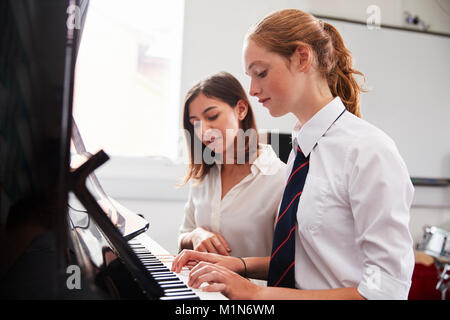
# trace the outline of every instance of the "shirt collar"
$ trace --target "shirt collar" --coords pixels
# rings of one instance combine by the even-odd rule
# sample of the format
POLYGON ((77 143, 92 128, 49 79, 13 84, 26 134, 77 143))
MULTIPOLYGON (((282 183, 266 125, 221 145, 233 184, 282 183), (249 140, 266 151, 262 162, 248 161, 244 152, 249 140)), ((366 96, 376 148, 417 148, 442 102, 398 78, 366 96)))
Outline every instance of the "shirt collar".
MULTIPOLYGON (((257 174, 258 170, 264 175, 272 175, 276 173, 279 168, 276 164, 276 161, 279 161, 279 159, 272 147, 270 145, 259 143, 260 152, 257 158, 253 162, 251 166, 251 171, 253 175, 257 174)), ((214 159, 216 166, 220 173, 222 164, 214 159)))
POLYGON ((298 145, 299 146, 306 158, 310 154, 315 145, 331 126, 334 122, 345 109, 345 107, 340 98, 337 96, 330 102, 321 109, 309 120, 303 126, 298 120, 292 131, 292 144, 295 153, 298 145))
POLYGON ((278 171, 279 167, 273 164, 279 160, 272 147, 268 145, 260 143, 259 145, 261 151, 258 157, 256 158, 251 167, 252 173, 255 167, 260 170, 263 175, 273 175, 278 171))

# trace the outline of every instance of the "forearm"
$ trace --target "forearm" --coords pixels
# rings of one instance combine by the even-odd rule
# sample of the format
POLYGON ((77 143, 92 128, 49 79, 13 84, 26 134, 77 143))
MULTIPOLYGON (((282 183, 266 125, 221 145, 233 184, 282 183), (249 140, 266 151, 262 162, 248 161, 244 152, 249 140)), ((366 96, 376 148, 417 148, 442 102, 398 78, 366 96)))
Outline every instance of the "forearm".
POLYGON ((260 287, 254 297, 255 300, 273 300, 271 299, 280 300, 364 300, 365 298, 359 294, 356 287, 346 288, 329 289, 319 290, 303 290, 286 288, 276 287, 260 287))
MULTIPOLYGON (((245 257, 247 258, 243 258, 245 262, 247 270, 245 276, 248 278, 267 280, 268 271, 269 269, 270 257, 245 257)), ((241 273, 240 271, 240 274, 244 275, 245 270, 243 268, 241 273)))

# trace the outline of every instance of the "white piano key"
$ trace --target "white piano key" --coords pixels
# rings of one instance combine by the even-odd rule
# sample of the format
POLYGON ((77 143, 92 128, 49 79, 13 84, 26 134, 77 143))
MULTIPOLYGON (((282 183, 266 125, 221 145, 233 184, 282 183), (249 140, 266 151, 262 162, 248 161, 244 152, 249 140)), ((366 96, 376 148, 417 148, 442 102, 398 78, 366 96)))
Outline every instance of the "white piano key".
MULTIPOLYGON (((160 260, 168 269, 168 271, 150 271, 153 276, 160 276, 167 275, 165 276, 175 275, 184 283, 186 287, 182 288, 180 287, 163 288, 165 293, 176 292, 175 290, 179 290, 179 292, 190 289, 193 292, 201 299, 206 300, 228 300, 225 296, 219 292, 205 292, 201 289, 203 285, 198 289, 194 288, 190 288, 187 284, 189 279, 189 270, 186 266, 180 273, 174 273, 170 271, 174 257, 146 234, 142 234, 131 240, 142 248, 151 252, 151 254, 160 260)), ((190 299, 195 298, 195 296, 183 295, 183 299, 190 299)), ((172 300, 171 297, 162 297, 161 300, 172 300)), ((174 299, 179 299, 181 298, 175 295, 174 299)))

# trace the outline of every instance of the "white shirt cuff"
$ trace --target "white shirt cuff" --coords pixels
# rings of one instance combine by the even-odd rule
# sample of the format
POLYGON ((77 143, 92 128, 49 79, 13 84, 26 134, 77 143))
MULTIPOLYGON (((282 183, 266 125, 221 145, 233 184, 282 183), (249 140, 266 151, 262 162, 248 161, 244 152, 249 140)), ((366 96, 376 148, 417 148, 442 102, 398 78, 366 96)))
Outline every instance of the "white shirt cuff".
POLYGON ((372 265, 365 267, 362 279, 357 289, 362 296, 369 300, 407 300, 411 283, 409 280, 408 282, 399 280, 384 272, 379 267, 372 265))

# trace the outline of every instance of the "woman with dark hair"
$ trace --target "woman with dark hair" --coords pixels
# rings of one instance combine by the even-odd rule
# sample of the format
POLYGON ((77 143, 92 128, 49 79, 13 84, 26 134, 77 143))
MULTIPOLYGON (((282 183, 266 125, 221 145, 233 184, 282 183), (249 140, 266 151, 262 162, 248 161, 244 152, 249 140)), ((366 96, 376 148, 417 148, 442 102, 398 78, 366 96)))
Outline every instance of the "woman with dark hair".
POLYGON ((410 209, 414 190, 405 164, 391 138, 379 129, 361 119, 359 96, 362 89, 354 77, 362 74, 353 68, 351 55, 338 31, 333 26, 299 10, 287 9, 270 14, 249 31, 244 47, 245 72, 251 77, 250 92, 276 117, 291 113, 299 119, 292 132, 293 146, 287 168, 289 174, 276 223, 272 252, 266 257, 252 257, 241 259, 185 250, 173 262, 173 270, 177 272, 189 261, 200 262, 191 270, 189 284, 195 288, 206 282, 205 291, 220 291, 233 299, 407 299, 414 265, 413 242, 408 228, 410 209), (238 274, 268 280, 268 287, 259 287, 238 274))
POLYGON ((252 110, 245 91, 237 79, 229 73, 219 72, 197 83, 186 95, 183 114, 183 122, 189 154, 189 170, 184 182, 192 181, 188 202, 186 203, 184 219, 178 238, 179 248, 236 256, 265 256, 270 253, 273 237, 273 226, 284 187, 285 164, 277 157, 271 146, 260 143, 252 110))

